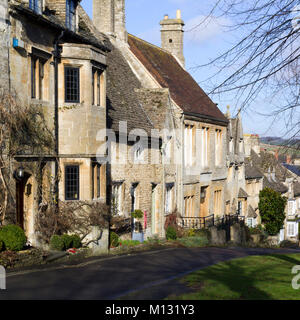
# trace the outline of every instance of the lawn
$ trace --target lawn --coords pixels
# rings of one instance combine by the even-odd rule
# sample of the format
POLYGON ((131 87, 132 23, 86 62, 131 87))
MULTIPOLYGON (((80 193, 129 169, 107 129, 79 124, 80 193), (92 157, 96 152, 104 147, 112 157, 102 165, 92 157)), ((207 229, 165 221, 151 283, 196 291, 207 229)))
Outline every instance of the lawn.
POLYGON ((300 265, 300 254, 279 255, 260 256, 253 256, 245 258, 231 260, 231 261, 220 263, 193 273, 183 278, 181 281, 191 288, 193 292, 175 297, 169 297, 170 299, 189 300, 252 300, 287 299, 300 300, 300 289, 295 291, 292 287, 291 282, 295 275, 290 272, 294 265, 300 265))

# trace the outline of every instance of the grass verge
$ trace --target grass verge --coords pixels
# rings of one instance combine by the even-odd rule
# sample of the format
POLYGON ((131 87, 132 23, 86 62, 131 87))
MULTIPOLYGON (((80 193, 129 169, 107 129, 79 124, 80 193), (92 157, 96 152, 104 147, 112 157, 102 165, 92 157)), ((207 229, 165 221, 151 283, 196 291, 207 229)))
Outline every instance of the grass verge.
POLYGON ((167 299, 190 300, 288 300, 300 300, 300 290, 296 290, 292 288, 291 281, 295 275, 290 272, 295 265, 300 265, 300 254, 289 254, 287 255, 275 254, 264 256, 253 256, 220 263, 193 273, 183 278, 181 282, 185 283, 190 288, 192 292, 178 296, 171 296, 167 299))

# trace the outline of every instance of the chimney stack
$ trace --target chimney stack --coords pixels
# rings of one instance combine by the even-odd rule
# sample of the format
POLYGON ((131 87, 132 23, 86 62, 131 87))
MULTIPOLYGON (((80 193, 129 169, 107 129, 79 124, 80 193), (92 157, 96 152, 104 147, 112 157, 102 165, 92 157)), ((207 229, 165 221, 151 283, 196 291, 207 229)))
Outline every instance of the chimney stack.
POLYGON ((93 22, 96 28, 101 32, 114 36, 118 39, 122 41, 127 42, 127 35, 125 19, 125 0, 93 0, 93 22))
POLYGON ((173 54, 180 62, 183 67, 185 67, 185 60, 183 50, 183 43, 184 29, 183 31, 184 23, 181 17, 181 11, 177 9, 176 19, 170 19, 168 15, 165 15, 163 20, 160 22, 161 28, 161 47, 166 50, 173 54))
POLYGON ((93 0, 93 22, 96 28, 101 32, 108 34, 114 34, 115 30, 114 21, 114 0, 93 0))

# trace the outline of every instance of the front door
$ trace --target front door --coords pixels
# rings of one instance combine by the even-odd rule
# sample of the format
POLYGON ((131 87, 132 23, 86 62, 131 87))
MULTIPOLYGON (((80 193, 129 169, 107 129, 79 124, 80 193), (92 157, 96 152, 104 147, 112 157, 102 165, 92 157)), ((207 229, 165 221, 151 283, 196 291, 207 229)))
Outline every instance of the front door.
POLYGON ((202 217, 203 218, 208 216, 209 200, 208 187, 201 187, 200 202, 200 217, 202 217))
POLYGON ((16 182, 16 222, 23 230, 24 228, 24 196, 25 184, 24 180, 22 180, 16 182))
POLYGON ((157 234, 158 232, 158 217, 156 201, 157 200, 156 197, 157 191, 156 193, 157 185, 152 185, 152 199, 151 212, 151 216, 152 232, 153 234, 157 234))

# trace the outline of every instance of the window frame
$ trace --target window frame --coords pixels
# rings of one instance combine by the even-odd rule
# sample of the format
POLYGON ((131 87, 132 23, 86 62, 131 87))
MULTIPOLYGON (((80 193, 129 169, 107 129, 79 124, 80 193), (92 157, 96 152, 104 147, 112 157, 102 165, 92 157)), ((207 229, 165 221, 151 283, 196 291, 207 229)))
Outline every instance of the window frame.
POLYGON ((29 0, 29 8, 33 11, 38 14, 42 14, 43 8, 43 0, 29 0))
POLYGON ((297 229, 296 225, 297 227, 297 223, 295 222, 287 222, 287 236, 290 237, 295 237, 297 234, 297 230, 295 229, 297 229), (293 232, 291 235, 290 230, 290 226, 293 226, 293 232))
POLYGON ((215 162, 216 166, 221 166, 222 164, 223 145, 223 133, 222 129, 216 129, 215 132, 215 162))
POLYGON ((119 182, 121 183, 113 183, 112 186, 112 197, 117 200, 116 206, 118 211, 117 215, 122 216, 123 214, 122 210, 123 204, 123 182, 119 182))
POLYGON ((102 78, 103 76, 104 70, 97 68, 93 66, 92 69, 92 105, 95 106, 101 106, 102 104, 101 97, 106 94, 102 92, 102 87, 101 82, 103 82, 102 78))
POLYGON ((80 165, 78 164, 72 164, 68 165, 65 165, 65 200, 68 201, 79 201, 80 199, 80 165), (69 191, 70 185, 68 185, 69 182, 68 177, 67 175, 72 173, 68 173, 68 169, 75 169, 76 167, 77 172, 74 174, 78 175, 76 177, 76 184, 75 186, 77 193, 73 192, 78 196, 76 197, 72 197, 67 194, 72 192, 73 191, 69 191))
POLYGON ((45 78, 45 67, 47 63, 47 59, 44 57, 39 56, 38 54, 32 53, 30 57, 31 69, 31 99, 41 100, 39 101, 45 100, 44 98, 45 82, 44 84, 45 78))
POLYGON ((209 166, 209 159, 210 145, 209 141, 210 135, 210 128, 208 127, 202 126, 201 131, 201 140, 202 158, 202 168, 208 168, 209 166))
MULTIPOLYGON (((81 67, 65 65, 67 66, 64 66, 64 92, 65 96, 64 99, 65 103, 80 103, 80 68, 81 67), (73 89, 68 87, 68 76, 70 77, 73 75, 67 75, 67 72, 72 70, 75 71, 76 69, 77 75, 75 79, 77 81, 74 81, 76 85, 77 94, 76 95, 76 99, 67 99, 68 93, 67 91, 73 91, 71 90, 73 89)), ((71 83, 71 81, 69 81, 70 85, 71 83)), ((70 95, 72 94, 70 93, 68 94, 70 95)))
POLYGON ((75 0, 66 0, 66 27, 72 31, 75 32, 76 30, 76 13, 77 1, 75 0))
POLYGON ((165 214, 169 214, 172 213, 173 209, 173 193, 174 185, 172 184, 167 184, 166 187, 165 208, 165 214))

